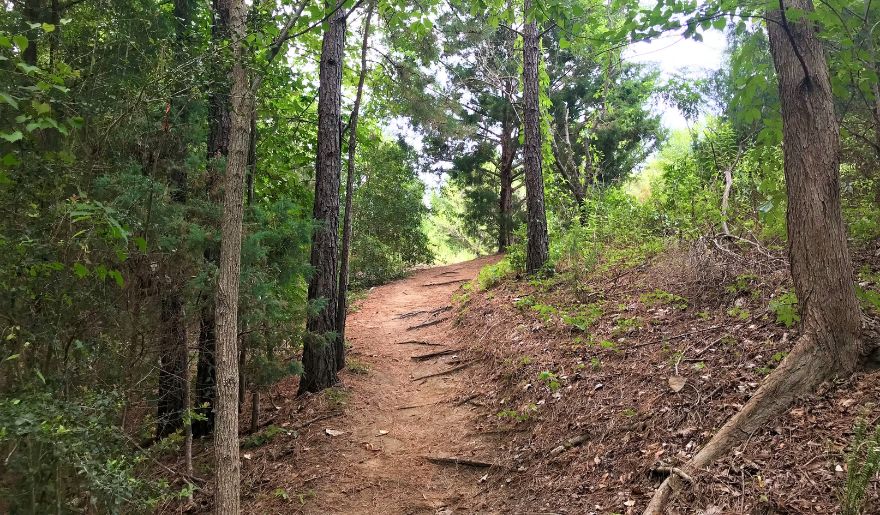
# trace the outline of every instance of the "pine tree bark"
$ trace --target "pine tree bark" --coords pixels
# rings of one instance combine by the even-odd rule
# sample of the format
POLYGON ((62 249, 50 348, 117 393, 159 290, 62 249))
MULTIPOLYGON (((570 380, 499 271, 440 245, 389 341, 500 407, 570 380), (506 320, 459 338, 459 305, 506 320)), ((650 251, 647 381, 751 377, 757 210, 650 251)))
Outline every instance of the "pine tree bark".
POLYGON ((512 242, 513 208, 513 163, 516 151, 516 142, 514 136, 514 125, 509 108, 505 108, 502 120, 501 142, 501 153, 499 175, 500 181, 499 202, 498 253, 504 253, 512 242))
POLYGON ((338 280, 337 276, 338 252, 339 191, 341 168, 341 88, 346 18, 345 8, 339 8, 328 20, 323 38, 319 76, 318 131, 315 189, 313 217, 317 225, 313 237, 310 261, 313 268, 313 274, 309 282, 308 297, 310 303, 320 302, 325 305, 309 316, 303 354, 303 374, 300 382, 299 393, 320 391, 337 383, 337 355, 345 351, 338 348, 343 345, 338 336, 337 316, 338 296, 338 280))
POLYGON ((342 245, 340 256, 339 289, 339 298, 337 308, 337 323, 339 338, 343 345, 337 347, 337 369, 341 370, 345 364, 344 346, 347 312, 348 307, 347 298, 349 279, 350 250, 352 237, 354 180, 356 172, 356 161, 357 131, 359 112, 367 70, 367 55, 371 20, 376 0, 370 2, 364 20, 364 30, 362 39, 360 68, 356 96, 349 120, 348 129, 349 133, 345 204, 344 211, 342 245))
POLYGON ((523 158, 525 178, 527 210, 527 237, 526 268, 528 274, 540 272, 548 258, 549 244, 544 199, 544 190, 542 172, 542 164, 539 93, 539 37, 536 23, 532 14, 532 0, 525 0, 524 5, 523 52, 523 81, 524 129, 523 158))
POLYGON ((242 227, 244 204, 244 181, 247 167, 251 122, 252 102, 243 53, 243 41, 246 35, 245 18, 245 5, 243 0, 220 0, 221 11, 228 12, 232 52, 231 89, 231 123, 228 155, 224 180, 224 194, 218 282, 216 296, 216 375, 217 381, 215 447, 216 479, 215 512, 223 515, 240 513, 240 462, 239 458, 238 419, 238 310, 241 257, 242 227))
MULTIPOLYGON (((813 26, 805 17, 797 22, 787 20, 782 10, 768 12, 770 48, 778 78, 783 124, 784 169, 789 199, 787 212, 790 268, 803 322, 802 335, 786 358, 741 410, 682 468, 687 473, 694 473, 730 451, 770 420, 783 413, 798 396, 810 393, 826 380, 849 375, 865 363, 870 350, 862 333, 861 314, 852 279, 852 269, 841 211, 839 188, 840 142, 826 60, 813 26)), ((673 474, 663 482, 644 513, 651 514, 662 513, 669 496, 683 486, 681 478, 673 474)), ((792 0, 787 7, 813 11, 812 0, 792 0)))

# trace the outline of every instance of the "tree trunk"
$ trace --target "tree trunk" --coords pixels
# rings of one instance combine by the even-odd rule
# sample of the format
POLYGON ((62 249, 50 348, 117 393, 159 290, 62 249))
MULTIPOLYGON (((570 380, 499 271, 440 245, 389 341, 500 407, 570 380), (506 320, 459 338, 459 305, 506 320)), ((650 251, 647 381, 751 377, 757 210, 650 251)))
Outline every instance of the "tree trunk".
MULTIPOLYGON (((211 202, 220 203, 220 179, 222 175, 218 167, 228 156, 231 124, 228 87, 229 67, 220 59, 210 64, 210 72, 213 79, 208 99, 208 118, 209 130, 207 142, 207 193, 211 202)), ((214 404, 216 381, 215 350, 216 338, 215 333, 216 321, 212 295, 208 295, 208 304, 201 311, 199 350, 197 361, 196 392, 197 411, 203 420, 194 420, 193 429, 194 435, 198 437, 207 436, 213 432, 215 415, 214 404)), ((213 0, 212 5, 213 22, 211 32, 212 44, 218 48, 229 35, 230 14, 228 5, 222 0, 213 0)), ((216 242, 208 241, 204 254, 205 262, 218 264, 219 252, 216 242)))
POLYGON ((251 434, 256 433, 259 427, 260 404, 260 391, 255 387, 251 394, 251 409, 250 432, 251 434))
MULTIPOLYGON (((821 44, 807 18, 796 22, 788 21, 782 11, 768 12, 770 47, 778 77, 783 123, 784 168, 789 198, 787 217, 791 271, 803 322, 802 334, 790 353, 747 403, 683 468, 686 473, 694 473, 730 451, 770 420, 783 413, 798 396, 810 393, 824 381, 853 373, 864 361, 868 351, 861 334, 861 315, 852 280, 852 266, 848 252, 839 196, 839 131, 834 112, 828 69, 821 44)), ((682 481, 676 474, 667 478, 656 492, 645 513, 661 513, 671 493, 682 486, 682 481)), ((793 0, 789 7, 813 11, 812 0, 793 0)))
POLYGON ((548 258, 549 246, 544 200, 544 190, 542 172, 542 163, 539 94, 539 38, 536 21, 532 21, 532 0, 524 0, 524 19, 526 23, 523 30, 523 82, 524 132, 523 155, 527 205, 527 229, 528 237, 527 244, 526 269, 529 274, 537 273, 542 269, 548 258))
MULTIPOLYGON (((22 58, 27 65, 36 66, 38 55, 38 46, 37 31, 26 27, 26 33, 28 36, 28 45, 22 54, 22 58)), ((40 23, 42 20, 42 8, 40 0, 24 0, 22 14, 26 23, 40 23)))
POLYGON ((337 276, 339 195, 341 164, 340 112, 341 108, 341 87, 346 21, 345 8, 339 8, 328 20, 323 38, 319 77, 318 130, 314 208, 313 215, 317 226, 314 233, 310 261, 313 271, 308 290, 309 303, 322 302, 323 306, 307 319, 307 334, 304 342, 303 361, 304 372, 299 387, 299 393, 320 391, 337 383, 337 356, 345 350, 337 348, 343 345, 338 336, 337 318, 338 294, 338 280, 337 276))
POLYGON ((246 34, 245 19, 245 5, 243 0, 221 0, 221 11, 228 11, 232 51, 231 89, 231 127, 225 177, 219 272, 216 300, 216 376, 217 380, 215 448, 216 476, 215 510, 217 514, 239 514, 240 471, 238 431, 238 308, 241 259, 242 225, 244 206, 244 180, 247 169, 252 107, 248 79, 243 56, 243 40, 246 34))
POLYGON ((186 333, 181 296, 174 286, 168 286, 169 291, 161 299, 161 322, 162 332, 159 349, 160 355, 156 438, 161 439, 183 428, 183 418, 185 410, 188 409, 186 386, 186 333))
POLYGON ((513 208, 512 204, 513 196, 513 163, 516 151, 516 142, 513 135, 514 125, 509 108, 505 108, 502 121, 501 144, 501 154, 499 174, 500 180, 499 205, 499 212, 498 253, 504 253, 512 242, 513 208))
POLYGON ((357 129, 359 112, 367 70, 367 55, 371 20, 375 4, 375 0, 369 4, 365 17, 361 53, 360 69, 356 96, 348 126, 349 136, 345 202, 343 226, 342 246, 340 254, 339 295, 337 309, 337 324, 340 342, 344 344, 337 347, 337 369, 341 370, 345 364, 344 348, 347 311, 347 292, 349 284, 349 274, 350 250, 352 235, 354 180, 356 169, 356 161, 357 129))
POLYGON ((196 395, 196 402, 195 411, 198 415, 199 420, 193 420, 192 429, 194 437, 204 437, 209 435, 213 432, 215 419, 214 402, 216 390, 215 357, 216 342, 213 309, 213 303, 202 309, 200 324, 195 391, 196 395))

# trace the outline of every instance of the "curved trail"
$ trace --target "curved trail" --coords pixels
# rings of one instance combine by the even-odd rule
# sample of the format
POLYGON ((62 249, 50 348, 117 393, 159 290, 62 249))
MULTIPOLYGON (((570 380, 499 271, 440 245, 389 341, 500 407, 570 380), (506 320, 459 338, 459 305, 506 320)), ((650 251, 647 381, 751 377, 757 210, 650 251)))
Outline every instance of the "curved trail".
POLYGON ((488 469, 475 467, 431 463, 426 457, 460 457, 491 462, 491 441, 469 433, 478 414, 466 401, 467 358, 453 351, 459 347, 447 334, 452 317, 451 296, 465 281, 473 278, 482 267, 496 260, 493 256, 464 263, 419 271, 408 278, 373 289, 348 320, 348 338, 352 345, 350 356, 370 367, 367 374, 344 373, 343 382, 349 396, 342 416, 321 423, 320 431, 330 428, 346 432, 333 438, 322 433, 317 439, 317 448, 309 449, 308 470, 316 476, 309 484, 309 495, 300 508, 303 513, 318 514, 333 513, 356 514, 464 513, 478 510, 482 477, 488 469), (448 350, 445 355, 414 361, 412 356, 448 350), (409 340, 418 340, 435 345, 399 344, 409 340), (424 375, 454 371, 420 380, 424 375))

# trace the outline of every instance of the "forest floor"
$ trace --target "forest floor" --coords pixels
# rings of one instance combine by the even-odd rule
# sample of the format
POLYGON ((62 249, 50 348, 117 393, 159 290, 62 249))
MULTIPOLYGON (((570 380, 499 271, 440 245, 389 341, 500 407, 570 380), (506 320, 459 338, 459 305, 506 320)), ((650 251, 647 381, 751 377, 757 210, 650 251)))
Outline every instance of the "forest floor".
POLYGON ((245 513, 390 514, 471 512, 485 482, 486 468, 441 461, 450 457, 491 463, 495 434, 475 433, 476 407, 471 405, 461 376, 469 364, 458 350, 459 342, 450 338, 449 327, 453 316, 452 293, 498 257, 488 257, 455 265, 421 270, 402 280, 371 289, 367 297, 358 302, 348 321, 349 366, 341 375, 341 386, 319 394, 297 399, 295 377, 274 386, 271 403, 266 400, 261 432, 243 439, 242 508, 245 513), (417 356, 441 351, 449 353, 429 359, 417 356))

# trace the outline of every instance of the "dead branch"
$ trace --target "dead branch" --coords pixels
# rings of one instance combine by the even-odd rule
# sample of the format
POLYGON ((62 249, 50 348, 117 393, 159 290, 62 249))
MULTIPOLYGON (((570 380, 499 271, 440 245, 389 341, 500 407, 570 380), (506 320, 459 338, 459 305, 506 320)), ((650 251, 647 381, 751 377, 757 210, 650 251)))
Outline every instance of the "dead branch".
POLYGON ((580 435, 572 437, 564 441, 550 451, 550 456, 556 456, 567 450, 581 445, 589 440, 591 435, 589 433, 585 433, 580 435))
POLYGON ((671 341, 688 336, 721 328, 723 326, 717 325, 716 325, 705 328, 697 329, 676 335, 669 337, 662 337, 658 339, 626 347, 626 350, 638 348, 671 341))

